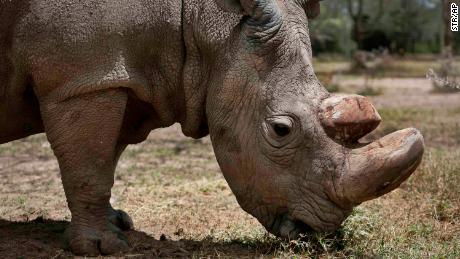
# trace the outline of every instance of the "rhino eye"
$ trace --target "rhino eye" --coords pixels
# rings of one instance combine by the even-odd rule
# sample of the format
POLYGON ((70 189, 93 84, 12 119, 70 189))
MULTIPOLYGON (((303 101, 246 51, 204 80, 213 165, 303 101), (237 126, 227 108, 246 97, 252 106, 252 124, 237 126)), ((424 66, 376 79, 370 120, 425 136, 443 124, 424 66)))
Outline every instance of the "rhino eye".
POLYGON ((290 126, 280 123, 276 123, 273 125, 273 129, 276 134, 280 137, 284 137, 290 134, 291 131, 290 126))
POLYGON ((296 130, 295 124, 295 120, 291 116, 283 115, 277 115, 279 116, 268 117, 263 125, 264 132, 264 136, 271 145, 275 147, 281 147, 289 143, 294 139, 290 136, 294 136, 296 130))

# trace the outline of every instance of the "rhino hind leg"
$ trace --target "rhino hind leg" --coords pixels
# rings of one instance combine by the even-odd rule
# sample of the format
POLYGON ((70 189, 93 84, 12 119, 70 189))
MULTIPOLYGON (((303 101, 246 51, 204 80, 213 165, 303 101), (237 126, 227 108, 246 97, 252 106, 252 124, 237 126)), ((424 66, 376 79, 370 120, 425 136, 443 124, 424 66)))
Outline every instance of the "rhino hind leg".
POLYGON ((71 223, 67 232, 68 243, 73 253, 80 255, 96 256, 100 254, 112 254, 128 249, 128 244, 120 229, 132 229, 132 222, 128 215, 121 211, 114 210, 110 204, 111 189, 114 182, 114 173, 117 161, 125 146, 119 145, 118 141, 125 111, 127 96, 126 91, 115 89, 86 94, 59 102, 46 101, 40 104, 47 137, 58 160, 61 172, 61 176, 68 204, 72 217, 71 223))

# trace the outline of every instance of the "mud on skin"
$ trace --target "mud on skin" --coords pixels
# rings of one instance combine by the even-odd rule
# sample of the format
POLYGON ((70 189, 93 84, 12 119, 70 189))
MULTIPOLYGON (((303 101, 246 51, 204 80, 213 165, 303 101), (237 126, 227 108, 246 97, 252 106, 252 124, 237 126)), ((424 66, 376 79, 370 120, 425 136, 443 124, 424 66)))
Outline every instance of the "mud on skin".
POLYGON ((357 140, 374 130, 381 118, 368 99, 358 96, 331 96, 318 81, 312 67, 311 48, 307 24, 319 11, 319 2, 315 0, 217 0, 213 1, 181 0, 64 1, 19 0, 0 2, 0 144, 44 131, 59 162, 65 192, 72 219, 67 235, 71 251, 79 255, 113 254, 129 248, 122 231, 134 227, 127 213, 113 209, 109 201, 114 174, 118 159, 127 145, 142 142, 152 129, 180 123, 184 134, 197 139, 210 134, 217 159, 227 181, 242 208, 255 217, 272 233, 287 238, 295 238, 306 231, 330 231, 338 228, 354 206, 392 191, 410 176, 420 162, 424 150, 423 137, 416 129, 401 130, 368 144, 358 144, 357 140))

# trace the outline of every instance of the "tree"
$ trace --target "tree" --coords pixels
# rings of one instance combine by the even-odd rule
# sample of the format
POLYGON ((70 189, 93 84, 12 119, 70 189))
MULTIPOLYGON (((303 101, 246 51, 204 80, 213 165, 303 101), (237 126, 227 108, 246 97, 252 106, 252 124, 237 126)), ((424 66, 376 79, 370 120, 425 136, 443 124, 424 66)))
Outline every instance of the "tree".
POLYGON ((349 56, 355 48, 354 44, 350 37, 351 25, 352 24, 347 14, 346 3, 345 1, 323 1, 321 4, 321 15, 309 22, 310 28, 310 36, 314 53, 315 55, 321 53, 327 52, 334 53, 341 53, 349 56))
POLYGON ((371 15, 364 13, 364 0, 347 0, 348 13, 350 17, 353 22, 352 34, 352 38, 356 43, 359 49, 364 49, 364 42, 367 32, 372 30, 377 23, 383 15, 384 5, 384 0, 379 0, 378 3, 377 14, 372 19, 371 15))
POLYGON ((453 34, 451 30, 451 0, 443 0, 442 5, 443 3, 443 25, 444 29, 443 46, 442 52, 444 57, 447 58, 451 58, 453 54, 453 34))
MULTIPOLYGON (((344 1, 321 1, 322 9, 321 15, 316 19, 310 22, 312 44, 316 53, 323 52, 337 52, 349 55, 357 48, 368 50, 384 47, 395 53, 400 51, 414 53, 440 53, 443 45, 440 38, 444 36, 442 28, 444 21, 442 17, 443 1, 437 0, 348 0, 344 1)), ((455 52, 460 50, 460 34, 454 33, 451 43, 455 52)))

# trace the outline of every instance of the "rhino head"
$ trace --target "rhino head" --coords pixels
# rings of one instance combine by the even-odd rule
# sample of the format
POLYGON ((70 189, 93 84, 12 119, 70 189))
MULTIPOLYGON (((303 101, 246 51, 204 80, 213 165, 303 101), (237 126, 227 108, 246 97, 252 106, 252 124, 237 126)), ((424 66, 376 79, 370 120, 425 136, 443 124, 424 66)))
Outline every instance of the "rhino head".
POLYGON ((319 5, 318 0, 215 0, 220 7, 228 11, 239 13, 242 18, 239 25, 235 27, 217 59, 214 73, 210 79, 211 85, 207 98, 206 111, 210 134, 217 159, 227 181, 242 208, 260 221, 268 231, 279 236, 293 238, 306 231, 332 231, 338 228, 351 212, 354 206, 392 191, 411 175, 421 161, 424 148, 423 136, 415 129, 401 130, 368 144, 359 144, 358 140, 376 128, 381 118, 367 98, 354 95, 330 95, 314 75, 308 27, 308 19, 318 13, 319 5))

